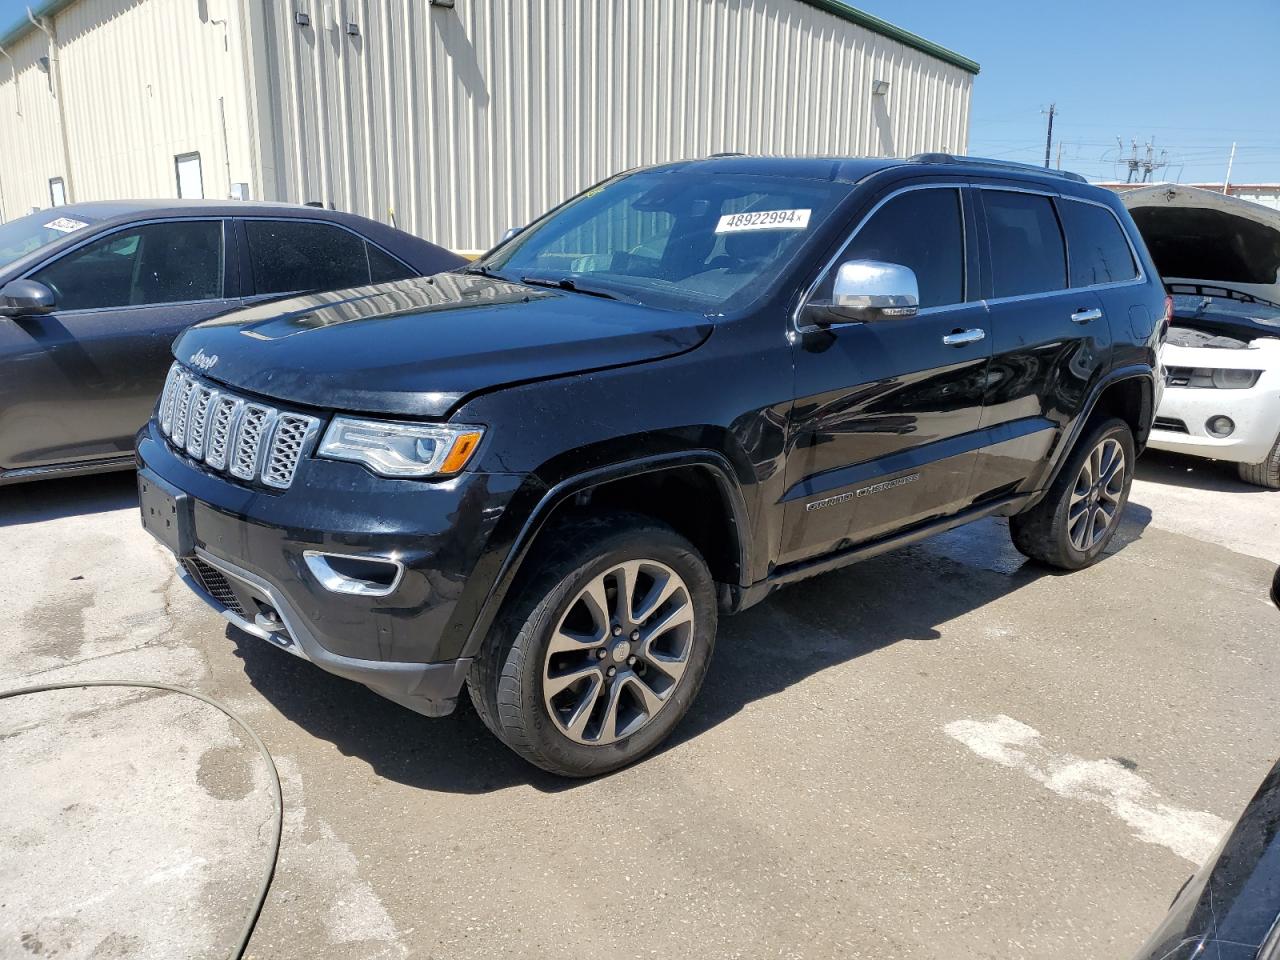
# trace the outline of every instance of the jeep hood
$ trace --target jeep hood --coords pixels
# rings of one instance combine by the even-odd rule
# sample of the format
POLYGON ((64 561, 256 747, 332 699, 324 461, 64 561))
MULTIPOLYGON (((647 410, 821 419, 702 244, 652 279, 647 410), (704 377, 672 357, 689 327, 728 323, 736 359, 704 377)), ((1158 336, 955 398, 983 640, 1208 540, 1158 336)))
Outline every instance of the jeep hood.
POLYGON ((713 325, 702 315, 659 310, 565 291, 531 287, 480 276, 446 273, 430 277, 272 301, 238 310, 190 328, 173 345, 176 358, 203 375, 227 385, 288 403, 358 412, 429 417, 444 416, 467 395, 502 386, 660 359, 693 349, 708 337, 713 325))
POLYGON ((1234 197, 1202 189, 1172 184, 1158 184, 1121 193, 1121 199, 1131 214, 1167 287, 1188 284, 1217 287, 1246 294, 1273 304, 1280 304, 1280 211, 1234 197))

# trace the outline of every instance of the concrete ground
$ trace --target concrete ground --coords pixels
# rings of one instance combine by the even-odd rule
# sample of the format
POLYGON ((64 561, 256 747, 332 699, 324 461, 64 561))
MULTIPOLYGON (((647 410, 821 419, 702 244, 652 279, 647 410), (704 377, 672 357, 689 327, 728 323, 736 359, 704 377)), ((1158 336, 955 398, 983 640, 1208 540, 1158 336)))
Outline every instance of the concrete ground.
MULTIPOLYGON (((489 737, 469 707, 442 721, 421 718, 230 628, 174 581, 169 560, 138 526, 129 474, 0 489, 0 687, 86 677, 133 677, 183 684, 226 700, 265 738, 281 769, 287 810, 280 868, 249 952, 255 958, 677 957, 1126 958, 1133 953, 1279 754, 1280 616, 1266 598, 1280 550, 1280 495, 1242 486, 1229 467, 1152 454, 1143 462, 1122 536, 1102 564, 1076 575, 1056 576, 1022 562, 996 520, 790 588, 723 626, 708 683, 673 743, 646 762, 597 782, 563 783, 526 766, 489 737)), ((0 957, 225 957, 251 900, 262 864, 271 812, 262 762, 223 716, 198 701, 141 691, 79 691, 0 701, 0 957)))

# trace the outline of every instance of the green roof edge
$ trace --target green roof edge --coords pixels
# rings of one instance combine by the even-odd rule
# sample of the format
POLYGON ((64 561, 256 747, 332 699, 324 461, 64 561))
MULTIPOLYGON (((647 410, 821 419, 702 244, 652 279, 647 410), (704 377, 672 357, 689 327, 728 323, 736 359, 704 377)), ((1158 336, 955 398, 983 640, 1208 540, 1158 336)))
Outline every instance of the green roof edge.
MULTIPOLYGON (((841 0, 799 0, 804 3, 925 53, 975 75, 979 74, 980 66, 977 62, 949 49, 903 29, 885 20, 851 6, 841 0)), ((0 46, 12 43, 34 28, 28 21, 23 20, 12 25, 0 39, 0 46)), ((55 14, 76 0, 47 0, 41 4, 33 4, 37 17, 55 14)))
POLYGON ((851 6, 841 0, 799 0, 807 5, 817 8, 953 65, 976 76, 980 71, 979 63, 945 47, 903 29, 885 20, 851 6))

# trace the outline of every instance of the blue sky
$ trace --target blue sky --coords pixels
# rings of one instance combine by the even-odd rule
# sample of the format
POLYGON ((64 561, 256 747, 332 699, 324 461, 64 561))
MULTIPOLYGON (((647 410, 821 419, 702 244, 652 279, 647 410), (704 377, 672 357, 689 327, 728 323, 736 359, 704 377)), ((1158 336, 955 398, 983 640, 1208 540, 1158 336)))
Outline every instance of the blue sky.
MULTIPOLYGON (((1116 175, 1117 138, 1142 145, 1151 137, 1171 162, 1164 176, 1185 182, 1222 181, 1232 140, 1239 141, 1232 182, 1280 181, 1280 3, 1275 0, 1177 0, 1173 3, 1073 0, 1053 13, 1045 0, 854 0, 856 6, 979 61, 983 69, 974 86, 970 154, 1043 162, 1045 107, 1056 101, 1054 161, 1061 140, 1063 166, 1097 179, 1116 175)), ((0 0, 0 31, 21 18, 26 2, 0 0)))
POLYGON ((1275 0, 1176 0, 1172 3, 1076 0, 1061 5, 1035 0, 854 0, 854 5, 978 61, 982 68, 973 89, 970 154, 1043 163, 1046 119, 1040 112, 1056 101, 1054 162, 1059 139, 1063 143, 1062 166, 1092 177, 1110 179, 1116 174, 1117 138, 1142 145, 1151 137, 1171 162, 1164 178, 1187 182, 1223 180, 1232 140, 1239 142, 1231 181, 1280 182, 1280 3, 1275 0))

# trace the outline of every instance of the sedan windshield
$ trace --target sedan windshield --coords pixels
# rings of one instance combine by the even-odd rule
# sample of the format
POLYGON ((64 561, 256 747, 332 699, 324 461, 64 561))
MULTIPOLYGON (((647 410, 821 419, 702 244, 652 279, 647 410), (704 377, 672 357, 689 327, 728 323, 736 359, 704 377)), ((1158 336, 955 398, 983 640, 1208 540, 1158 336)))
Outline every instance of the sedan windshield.
POLYGON ((46 210, 0 224, 0 268, 7 266, 43 246, 88 226, 88 221, 79 216, 61 215, 55 210, 46 210))
POLYGON ((848 194, 851 184, 780 176, 715 175, 680 167, 626 175, 582 194, 544 221, 517 236, 473 269, 509 280, 560 287, 567 290, 672 309, 714 312, 745 306, 765 292, 813 231, 848 194))
POLYGON ((1225 297, 1202 295, 1174 294, 1175 313, 1180 316, 1193 317, 1209 312, 1247 319, 1271 326, 1280 327, 1280 309, 1263 303, 1241 301, 1225 297))

